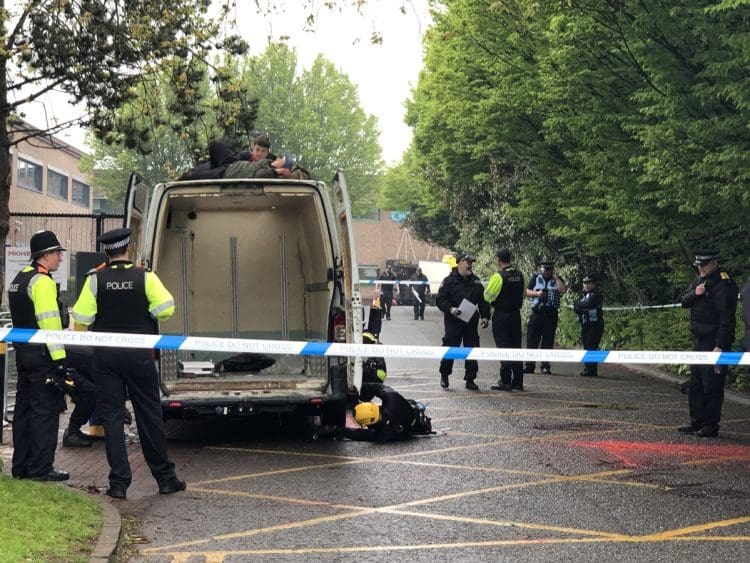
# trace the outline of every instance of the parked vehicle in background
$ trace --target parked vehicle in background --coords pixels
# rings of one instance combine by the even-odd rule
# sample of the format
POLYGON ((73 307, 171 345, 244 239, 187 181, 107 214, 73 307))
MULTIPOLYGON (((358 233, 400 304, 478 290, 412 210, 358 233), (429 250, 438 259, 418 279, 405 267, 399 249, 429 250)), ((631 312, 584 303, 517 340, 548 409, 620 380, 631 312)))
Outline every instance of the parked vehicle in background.
MULTIPOLYGON (((408 281, 414 274, 418 265, 415 261, 408 259, 387 259, 385 264, 391 266, 394 274, 399 281, 408 281)), ((414 298, 410 290, 408 284, 399 288, 399 294, 394 296, 398 305, 412 305, 414 298)))

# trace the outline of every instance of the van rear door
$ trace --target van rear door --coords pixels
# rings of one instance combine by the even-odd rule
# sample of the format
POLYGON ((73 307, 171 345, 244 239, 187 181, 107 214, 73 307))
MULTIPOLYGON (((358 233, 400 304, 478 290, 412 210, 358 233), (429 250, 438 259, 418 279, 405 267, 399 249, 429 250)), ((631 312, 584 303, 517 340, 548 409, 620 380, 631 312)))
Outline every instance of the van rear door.
MULTIPOLYGON (((343 276, 342 282, 346 306, 347 326, 347 342, 362 343, 363 317, 362 304, 359 283, 359 275, 353 228, 351 206, 346 181, 342 171, 338 170, 333 180, 332 186, 334 197, 334 205, 338 223, 339 245, 341 249, 340 264, 336 265, 340 272, 336 274, 343 276)), ((351 376, 351 382, 357 389, 361 389, 362 377, 362 367, 360 358, 349 358, 349 372, 351 376)))
POLYGON ((143 254, 142 241, 146 240, 145 235, 146 221, 149 203, 150 186, 139 176, 135 173, 131 173, 126 194, 125 205, 125 215, 124 226, 132 229, 131 241, 130 245, 131 253, 131 259, 134 264, 142 264, 143 260, 143 254))

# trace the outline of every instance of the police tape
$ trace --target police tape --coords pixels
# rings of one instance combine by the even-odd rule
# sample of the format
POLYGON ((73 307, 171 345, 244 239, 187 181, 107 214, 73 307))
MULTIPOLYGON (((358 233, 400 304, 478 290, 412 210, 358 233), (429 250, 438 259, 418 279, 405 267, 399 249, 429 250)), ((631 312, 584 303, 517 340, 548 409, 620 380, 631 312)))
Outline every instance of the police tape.
POLYGON ((428 285, 432 282, 427 281, 417 280, 414 281, 410 280, 380 280, 364 279, 360 279, 359 282, 362 285, 428 285))
MULTIPOLYGON (((606 306, 602 307, 602 310, 607 311, 614 311, 645 310, 658 309, 677 308, 683 306, 679 303, 671 303, 673 304, 653 305, 644 305, 622 306, 606 306)), ((573 309, 573 305, 566 305, 564 306, 570 309, 573 309)))
POLYGON ((617 351, 595 350, 479 348, 397 345, 385 344, 377 345, 365 344, 275 340, 240 339, 194 336, 96 332, 57 331, 0 328, 0 341, 19 343, 57 343, 70 346, 202 351, 213 352, 338 357, 370 357, 452 360, 505 361, 525 362, 550 361, 565 363, 671 364, 724 365, 750 365, 750 353, 733 352, 673 351, 617 351))

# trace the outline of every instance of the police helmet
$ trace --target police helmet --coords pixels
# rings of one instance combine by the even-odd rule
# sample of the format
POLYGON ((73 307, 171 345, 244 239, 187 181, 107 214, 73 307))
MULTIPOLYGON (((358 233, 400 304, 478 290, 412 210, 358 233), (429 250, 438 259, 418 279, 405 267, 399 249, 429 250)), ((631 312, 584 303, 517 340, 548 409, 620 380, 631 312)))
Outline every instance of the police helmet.
POLYGON ((30 240, 30 252, 32 260, 50 252, 61 251, 65 251, 66 249, 62 247, 56 235, 51 231, 46 230, 35 233, 30 240))

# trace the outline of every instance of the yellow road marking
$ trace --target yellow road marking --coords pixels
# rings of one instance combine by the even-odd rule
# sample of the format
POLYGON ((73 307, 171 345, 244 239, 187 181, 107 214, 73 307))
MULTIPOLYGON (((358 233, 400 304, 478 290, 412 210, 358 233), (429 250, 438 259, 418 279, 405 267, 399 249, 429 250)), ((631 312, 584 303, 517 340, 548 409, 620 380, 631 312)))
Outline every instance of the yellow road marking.
POLYGON ((447 543, 374 546, 313 547, 303 548, 264 548, 245 550, 234 550, 202 552, 163 552, 164 555, 170 555, 174 561, 184 562, 193 556, 214 557, 208 561, 221 561, 230 556, 291 555, 323 554, 368 553, 402 552, 406 551, 459 549, 538 545, 617 543, 695 542, 701 541, 714 542, 745 542, 750 541, 750 536, 703 536, 699 537, 681 537, 645 540, 637 537, 612 538, 608 537, 598 538, 591 537, 581 538, 550 538, 499 540, 447 543))
POLYGON ((499 521, 482 518, 455 516, 436 513, 417 512, 394 509, 382 509, 378 512, 400 515, 463 523, 478 524, 499 527, 511 527, 535 530, 552 531, 570 534, 609 538, 624 539, 630 537, 622 534, 583 529, 531 523, 524 522, 504 521, 499 521))
POLYGON ((750 522, 750 516, 746 516, 725 520, 706 523, 672 530, 638 537, 641 539, 648 540, 656 540, 669 539, 697 532, 702 532, 718 528, 727 527, 750 522))
POLYGON ((368 459, 365 458, 349 461, 344 461, 336 463, 309 465, 283 469, 272 470, 256 473, 237 475, 218 479, 199 481, 193 484, 196 486, 235 481, 246 479, 253 479, 257 478, 298 472, 321 468, 328 468, 362 463, 368 459))
POLYGON ((188 487, 191 492, 197 492, 227 496, 249 498, 261 500, 265 500, 282 503, 310 506, 314 506, 342 510, 353 510, 358 511, 371 509, 369 507, 357 506, 334 503, 322 500, 307 499, 303 499, 295 497, 286 497, 274 495, 268 495, 223 489, 216 489, 197 487, 192 485, 188 487))

